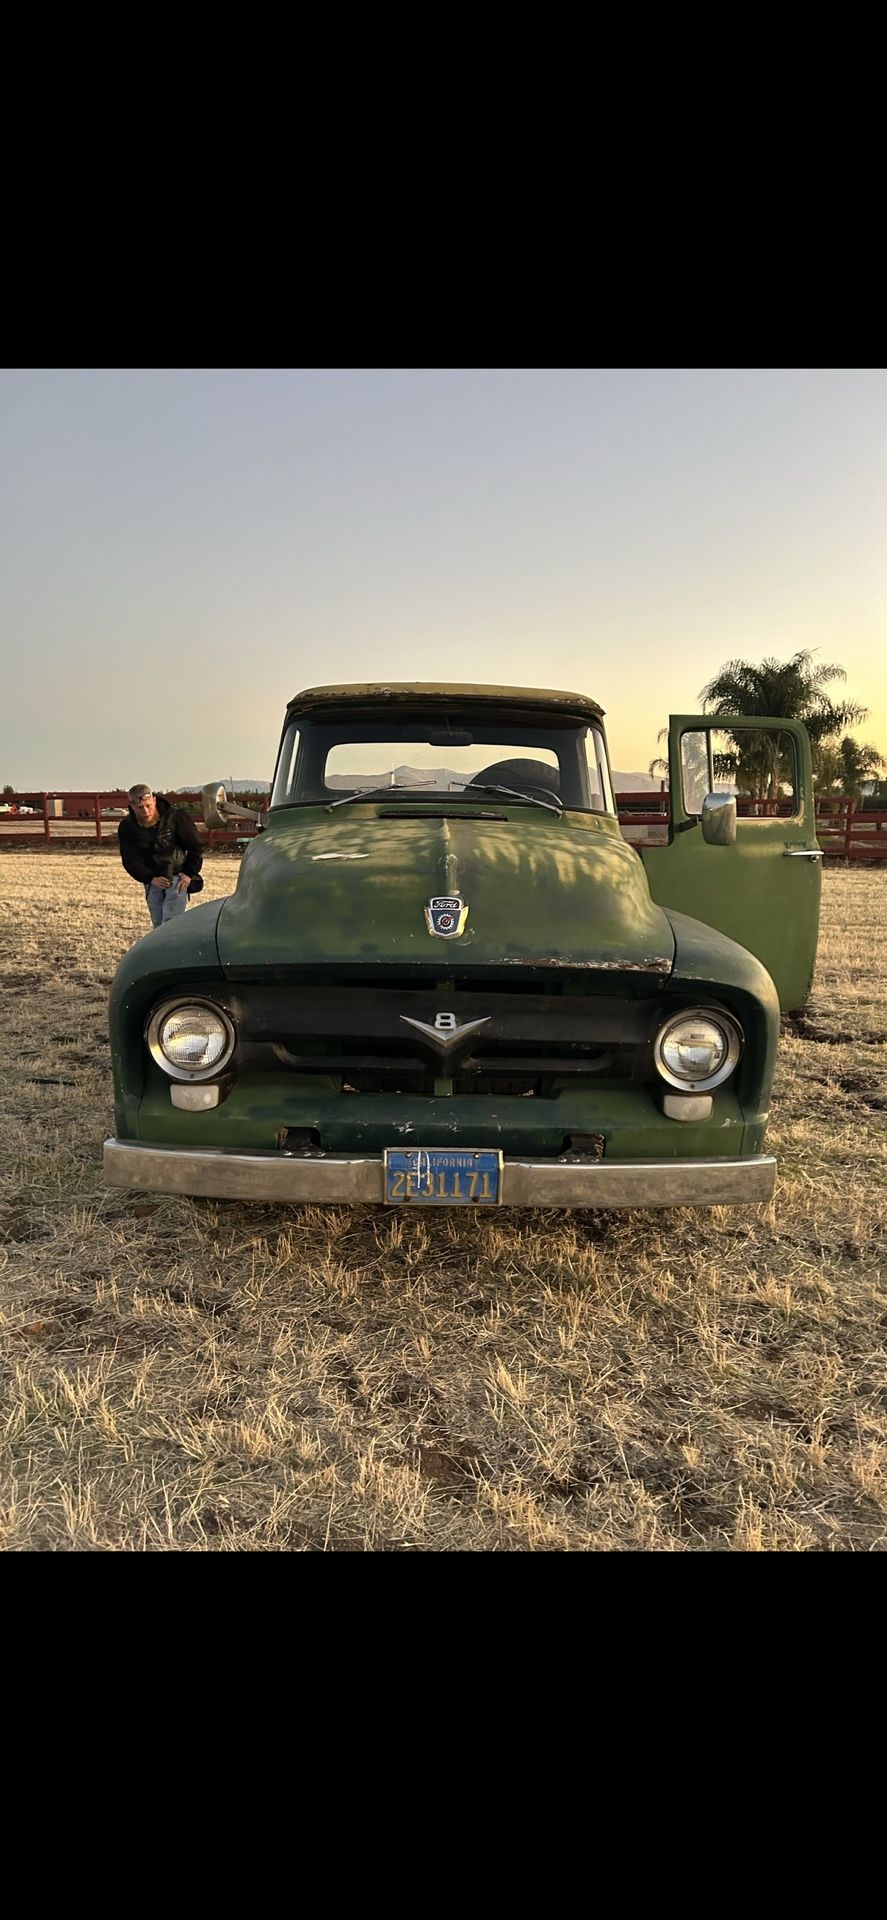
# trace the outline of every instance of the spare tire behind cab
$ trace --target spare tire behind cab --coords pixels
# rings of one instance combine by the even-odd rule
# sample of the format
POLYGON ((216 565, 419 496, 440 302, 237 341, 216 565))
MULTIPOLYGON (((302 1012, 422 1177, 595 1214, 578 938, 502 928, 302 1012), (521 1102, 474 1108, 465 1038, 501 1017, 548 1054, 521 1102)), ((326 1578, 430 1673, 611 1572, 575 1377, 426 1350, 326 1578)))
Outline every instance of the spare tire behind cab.
POLYGON ((515 758, 493 764, 472 776, 473 783, 506 786, 533 797, 538 793, 543 798, 546 793, 560 795, 560 783, 559 770, 543 762, 528 758, 515 758))

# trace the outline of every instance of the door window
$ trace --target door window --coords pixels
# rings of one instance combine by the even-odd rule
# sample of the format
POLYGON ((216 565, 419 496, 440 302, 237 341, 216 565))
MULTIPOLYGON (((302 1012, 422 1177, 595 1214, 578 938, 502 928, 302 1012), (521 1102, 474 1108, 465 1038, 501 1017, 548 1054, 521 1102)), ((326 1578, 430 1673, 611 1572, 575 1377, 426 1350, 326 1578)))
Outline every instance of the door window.
POLYGON ((743 727, 733 732, 725 728, 691 729, 681 735, 681 772, 683 805, 687 816, 699 816, 706 793, 735 794, 739 819, 794 818, 798 810, 798 784, 795 742, 793 736, 778 729, 743 727))

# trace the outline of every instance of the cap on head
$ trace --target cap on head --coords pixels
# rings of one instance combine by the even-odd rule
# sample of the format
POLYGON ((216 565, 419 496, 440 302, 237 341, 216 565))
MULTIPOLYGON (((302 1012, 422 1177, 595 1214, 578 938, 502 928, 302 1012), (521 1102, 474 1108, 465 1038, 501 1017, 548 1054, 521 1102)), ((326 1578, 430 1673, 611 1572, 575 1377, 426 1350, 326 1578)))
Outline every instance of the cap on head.
POLYGON ((141 799, 152 796, 153 792, 152 788, 144 783, 138 783, 128 788, 128 796, 131 801, 135 801, 141 799))

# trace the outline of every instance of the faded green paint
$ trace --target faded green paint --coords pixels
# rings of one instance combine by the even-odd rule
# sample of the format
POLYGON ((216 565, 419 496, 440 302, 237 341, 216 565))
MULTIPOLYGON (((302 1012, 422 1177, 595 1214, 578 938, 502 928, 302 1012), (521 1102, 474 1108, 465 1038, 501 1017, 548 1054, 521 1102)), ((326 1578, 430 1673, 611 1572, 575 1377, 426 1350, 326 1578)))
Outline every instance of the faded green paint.
MULTIPOLYGON (((141 1037, 150 1010, 159 998, 196 992, 230 1005, 225 980, 215 955, 215 933, 224 902, 199 907, 139 942, 123 959, 112 991, 111 1025, 117 1100, 117 1136, 157 1144, 274 1152, 281 1127, 317 1127, 329 1151, 374 1150, 412 1138, 428 1145, 445 1145, 457 1137, 512 1152, 556 1155, 570 1133, 602 1132, 608 1156, 621 1158, 724 1157, 762 1151, 779 1024, 778 1003, 773 983, 759 961, 728 939, 679 914, 670 915, 676 949, 672 976, 645 985, 663 996, 664 1006, 720 1002, 738 1018, 746 1038, 737 1079, 717 1091, 711 1120, 694 1126, 668 1119, 661 1111, 661 1088, 602 1080, 579 1086, 572 1080, 549 1098, 476 1098, 444 1093, 443 1081, 431 1098, 406 1093, 353 1096, 342 1094, 337 1077, 326 1075, 237 1073, 223 1081, 224 1100, 216 1111, 187 1114, 171 1106, 169 1081, 148 1056, 141 1037)), ((623 975, 615 977, 622 993, 632 977, 623 975)))
POLYGON ((722 1004, 737 1017, 746 1039, 739 1077, 745 1113, 766 1116, 775 1065, 780 1026, 780 1005, 772 977, 757 957, 714 929, 688 916, 670 910, 669 917, 676 945, 674 970, 667 987, 667 999, 694 1005, 722 1004))
POLYGON ((214 901, 189 909, 187 913, 143 936, 123 957, 112 985, 109 1007, 109 1025, 115 1089, 116 1126, 119 1138, 137 1137, 139 1105, 149 1072, 157 1073, 144 1045, 143 1034, 147 1012, 162 994, 210 994, 224 987, 216 946, 216 926, 224 901, 214 901))
POLYGON ((809 741, 805 727, 782 718, 725 719, 690 715, 671 718, 669 750, 672 832, 669 846, 642 849, 652 897, 666 907, 673 907, 719 930, 755 954, 773 976, 783 1010, 800 1009, 808 995, 815 961, 821 890, 821 859, 796 856, 817 853, 814 798, 809 741), (704 842, 700 822, 684 809, 680 762, 680 738, 684 732, 725 729, 735 730, 783 731, 794 739, 797 757, 798 807, 795 818, 738 819, 736 844, 718 847, 704 842))
POLYGON ((403 1094, 340 1095, 323 1086, 309 1091, 307 1080, 283 1073, 240 1077, 226 1101, 215 1111, 189 1115, 171 1107, 168 1080, 151 1064, 148 1088, 133 1137, 146 1144, 275 1152, 280 1128, 317 1128, 328 1152, 379 1151, 390 1145, 448 1146, 461 1141, 476 1147, 495 1146, 506 1152, 558 1156, 568 1136, 589 1131, 604 1134, 607 1158, 732 1157, 761 1150, 766 1116, 744 1110, 732 1085, 716 1090, 711 1121, 694 1125, 665 1118, 652 1089, 613 1081, 582 1090, 571 1087, 552 1098, 411 1097, 403 1094))
MULTIPOLYGON (((328 1153, 377 1152, 397 1144, 495 1146, 510 1154, 556 1157, 573 1134, 601 1134, 609 1159, 733 1158, 762 1152, 780 1019, 775 979, 791 1004, 810 965, 805 948, 820 876, 817 863, 781 859, 784 848, 810 843, 809 752, 798 734, 803 805, 797 821, 740 822, 738 848, 709 847, 681 812, 679 781, 673 777, 677 831, 667 849, 648 849, 643 865, 610 817, 494 802, 495 819, 469 818, 443 795, 409 797, 409 816, 398 817, 399 800, 354 801, 343 807, 279 808, 245 853, 233 897, 197 908, 141 940, 123 959, 111 993, 111 1028, 118 1138, 146 1144, 275 1153, 283 1128, 316 1129, 328 1153), (493 982, 516 976, 537 991, 542 970, 561 971, 571 994, 655 996, 667 1013, 682 1006, 721 1004, 739 1021, 745 1039, 734 1078, 715 1092, 711 1119, 692 1125, 667 1118, 662 1110, 663 1086, 615 1078, 565 1078, 533 1097, 455 1094, 445 1063, 435 1065, 434 1093, 345 1094, 338 1076, 241 1069, 237 1054, 220 1080, 220 1107, 190 1115, 171 1106, 169 1081, 148 1055, 143 1036, 147 1016, 161 998, 203 994, 236 1013, 240 981, 345 978, 425 979, 444 989, 459 974, 493 982), (452 942, 429 934, 424 909, 431 896, 458 893, 469 903, 466 932, 452 942)), ((293 711, 388 700, 549 707, 598 719, 601 710, 581 696, 526 689, 394 686, 313 689, 290 704, 293 711)), ((674 724, 674 752, 683 727, 712 724, 689 717, 674 724)))
POLYGON ((392 804, 357 802, 342 808, 280 808, 245 854, 236 893, 223 909, 218 930, 219 959, 228 974, 292 965, 417 965, 440 975, 470 966, 535 965, 670 972, 674 947, 666 915, 652 903, 642 866, 610 817, 573 813, 562 815, 529 806, 503 807, 504 820, 460 820, 456 805, 444 819, 440 802, 428 806, 428 817, 395 818, 392 804), (429 897, 459 893, 469 905, 465 934, 454 940, 437 939, 426 927, 424 910, 429 897))

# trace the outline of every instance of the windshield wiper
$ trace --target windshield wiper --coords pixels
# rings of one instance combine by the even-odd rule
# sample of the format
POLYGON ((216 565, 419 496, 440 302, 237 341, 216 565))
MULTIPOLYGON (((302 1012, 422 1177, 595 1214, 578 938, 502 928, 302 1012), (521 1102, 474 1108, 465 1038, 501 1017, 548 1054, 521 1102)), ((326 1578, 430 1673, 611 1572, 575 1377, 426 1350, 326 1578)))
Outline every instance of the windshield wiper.
POLYGON ((413 793, 425 790, 413 788, 405 785, 385 785, 367 789, 362 789, 345 795, 330 804, 326 809, 329 812, 342 805, 371 798, 375 795, 396 792, 406 792, 413 793))
POLYGON ((370 799, 375 796, 401 792, 428 799, 435 802, 459 800, 467 792, 478 792, 509 797, 521 803, 535 805, 559 815, 563 812, 563 803, 553 789, 544 788, 540 790, 551 795, 550 801, 541 799, 524 791, 515 790, 505 786, 472 782, 454 791, 398 785, 388 785, 365 789, 346 794, 328 805, 325 811, 329 812, 342 805, 370 799))
POLYGON ((518 801, 542 807, 546 810, 555 811, 558 815, 563 812, 563 804, 558 795, 546 787, 540 790, 546 793, 550 793, 553 804, 528 793, 511 789, 505 786, 470 782, 461 791, 478 791, 490 794, 506 795, 518 801))

